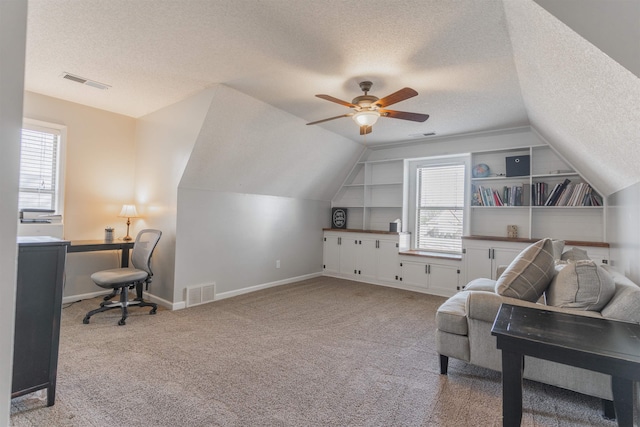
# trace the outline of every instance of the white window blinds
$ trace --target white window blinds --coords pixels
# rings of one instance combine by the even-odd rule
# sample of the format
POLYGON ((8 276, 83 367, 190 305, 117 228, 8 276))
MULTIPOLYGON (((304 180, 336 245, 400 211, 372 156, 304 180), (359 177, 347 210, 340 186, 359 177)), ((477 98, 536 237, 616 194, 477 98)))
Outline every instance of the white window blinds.
POLYGON ((463 233, 464 199, 464 180, 465 166, 463 162, 459 164, 435 165, 417 167, 418 193, 416 222, 417 238, 416 244, 418 249, 454 253, 461 253, 461 238, 463 233))
POLYGON ((39 209, 56 210, 57 172, 60 134, 56 129, 38 130, 22 128, 19 194, 19 209, 39 209))

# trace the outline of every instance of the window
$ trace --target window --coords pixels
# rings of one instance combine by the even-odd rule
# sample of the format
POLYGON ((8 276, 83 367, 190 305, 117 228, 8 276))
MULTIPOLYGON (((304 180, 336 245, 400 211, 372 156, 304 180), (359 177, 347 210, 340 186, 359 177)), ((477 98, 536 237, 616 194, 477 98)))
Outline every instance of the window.
POLYGON ((465 181, 465 162, 461 160, 453 163, 430 162, 429 164, 416 166, 416 181, 417 194, 415 220, 416 248, 424 250, 454 253, 461 253, 464 221, 465 181))
POLYGON ((34 121, 25 120, 22 131, 21 144, 19 194, 18 209, 38 209, 53 210, 60 213, 62 205, 62 162, 64 127, 53 125, 46 127, 34 121))

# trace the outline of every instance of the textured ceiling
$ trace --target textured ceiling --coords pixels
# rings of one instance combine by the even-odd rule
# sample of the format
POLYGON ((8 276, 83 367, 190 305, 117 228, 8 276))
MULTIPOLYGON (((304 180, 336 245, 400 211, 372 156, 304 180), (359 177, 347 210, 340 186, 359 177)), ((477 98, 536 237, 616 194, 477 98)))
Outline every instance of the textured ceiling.
MULTIPOLYGON (((25 89, 31 91, 134 117, 139 117, 176 102, 219 82, 310 122, 350 112, 343 106, 316 98, 314 94, 328 94, 347 101, 360 94, 357 82, 367 79, 375 83, 370 94, 382 97, 406 86, 416 89, 420 95, 390 108, 432 115, 425 123, 382 118, 365 141, 370 144, 408 140, 425 133, 448 135, 521 126, 529 123, 518 80, 502 2, 483 0, 371 0, 364 2, 336 0, 224 0, 29 0, 25 89), (104 91, 61 79, 64 71, 112 86, 104 91)), ((362 144, 356 125, 347 117, 318 125, 362 144)))
POLYGON ((600 191, 607 195, 639 181, 638 165, 640 161, 640 79, 533 2, 508 1, 505 6, 521 87, 531 124, 600 191))

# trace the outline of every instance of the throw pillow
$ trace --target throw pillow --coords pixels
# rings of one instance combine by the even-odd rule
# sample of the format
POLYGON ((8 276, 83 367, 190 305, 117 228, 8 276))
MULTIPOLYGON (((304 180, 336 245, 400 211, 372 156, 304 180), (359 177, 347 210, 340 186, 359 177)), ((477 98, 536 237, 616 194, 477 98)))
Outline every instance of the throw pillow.
POLYGON ((546 291, 547 304, 558 307, 594 311, 599 311, 610 301, 615 291, 615 286, 613 278, 601 267, 591 260, 579 260, 565 265, 559 270, 546 291))
POLYGON ((551 239, 546 238, 531 245, 523 250, 510 264, 496 282, 495 291, 500 295, 524 300, 532 302, 537 301, 548 286, 554 276, 555 266, 551 239))
POLYGON ((574 247, 573 248, 564 252, 561 257, 561 260, 566 261, 588 260, 590 259, 587 253, 587 251, 574 247))

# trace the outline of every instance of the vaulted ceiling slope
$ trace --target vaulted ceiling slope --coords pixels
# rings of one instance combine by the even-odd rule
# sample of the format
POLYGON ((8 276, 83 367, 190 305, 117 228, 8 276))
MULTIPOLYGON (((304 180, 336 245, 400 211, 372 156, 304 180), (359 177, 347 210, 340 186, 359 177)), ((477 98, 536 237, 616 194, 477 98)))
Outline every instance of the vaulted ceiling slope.
POLYGON ((365 149, 361 145, 320 128, 307 129, 303 120, 256 99, 223 85, 214 86, 211 104, 180 182, 180 187, 211 191, 268 195, 313 200, 331 200, 346 175, 365 149))
POLYGON ((533 2, 515 1, 505 1, 504 4, 521 88, 530 122, 554 147, 591 181, 594 186, 607 195, 640 181, 638 166, 640 162, 640 79, 569 28, 533 2))

